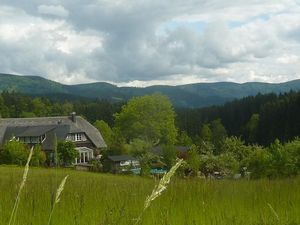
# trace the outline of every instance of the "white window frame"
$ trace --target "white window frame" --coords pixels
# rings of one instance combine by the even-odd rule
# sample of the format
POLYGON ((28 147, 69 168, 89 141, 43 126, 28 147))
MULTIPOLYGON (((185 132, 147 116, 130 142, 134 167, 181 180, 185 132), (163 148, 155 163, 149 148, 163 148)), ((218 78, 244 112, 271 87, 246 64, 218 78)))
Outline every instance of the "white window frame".
POLYGON ((82 138, 82 133, 76 133, 75 136, 75 141, 82 141, 83 137, 82 138))

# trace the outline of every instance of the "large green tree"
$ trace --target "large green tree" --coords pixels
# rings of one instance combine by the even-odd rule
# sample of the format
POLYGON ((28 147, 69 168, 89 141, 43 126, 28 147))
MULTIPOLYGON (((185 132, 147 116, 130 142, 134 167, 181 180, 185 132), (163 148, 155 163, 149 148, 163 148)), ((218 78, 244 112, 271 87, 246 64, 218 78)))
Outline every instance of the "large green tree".
POLYGON ((176 142, 177 130, 175 126, 175 113, 171 103, 167 97, 163 95, 159 94, 153 94, 140 97, 135 97, 129 100, 127 104, 123 106, 121 112, 115 114, 115 126, 121 133, 124 137, 127 143, 129 143, 134 139, 138 138, 146 140, 156 144, 173 144, 176 142))

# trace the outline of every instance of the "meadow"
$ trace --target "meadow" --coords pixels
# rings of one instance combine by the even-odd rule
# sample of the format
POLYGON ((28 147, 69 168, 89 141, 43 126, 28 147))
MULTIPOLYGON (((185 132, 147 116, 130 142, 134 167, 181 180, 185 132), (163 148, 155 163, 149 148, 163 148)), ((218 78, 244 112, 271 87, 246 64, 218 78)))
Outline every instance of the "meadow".
MULTIPOLYGON (((166 192, 152 202, 151 206, 144 213, 140 224, 147 225, 252 225, 300 225, 300 178, 278 180, 210 180, 173 178, 166 192)), ((64 177, 69 174, 60 202, 55 207, 51 225, 130 225, 135 223, 134 219, 138 217, 143 208, 145 198, 150 195, 154 186, 158 182, 153 179, 133 176, 119 176, 115 175, 74 171, 70 169, 52 169, 30 168, 27 182, 22 193, 15 224, 22 225, 38 225, 47 224, 49 216, 57 188, 64 177)), ((23 168, 8 166, 0 166, 0 225, 7 225, 9 220, 11 211, 16 197, 23 172, 23 168)))

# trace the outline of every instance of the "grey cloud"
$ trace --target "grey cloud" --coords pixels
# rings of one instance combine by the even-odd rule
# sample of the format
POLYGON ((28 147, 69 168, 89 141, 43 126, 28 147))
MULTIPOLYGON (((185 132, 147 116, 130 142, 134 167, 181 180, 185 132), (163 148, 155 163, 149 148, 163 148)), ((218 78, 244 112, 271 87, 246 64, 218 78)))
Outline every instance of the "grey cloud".
MULTIPOLYGON (((119 0, 113 1, 53 0, 43 1, 43 5, 37 0, 22 1, 12 0, 3 0, 0 6, 0 17, 2 17, 1 6, 8 6, 17 13, 0 21, 0 31, 6 31, 8 26, 20 27, 25 25, 11 18, 17 17, 20 21, 26 20, 30 23, 40 25, 24 31, 24 37, 6 42, 0 36, 0 65, 3 70, 27 74, 36 74, 60 81, 73 83, 95 81, 127 82, 137 80, 147 81, 156 80, 177 79, 180 75, 184 83, 184 76, 189 77, 194 76, 208 80, 248 80, 269 77, 270 81, 283 74, 295 74, 295 66, 281 66, 272 67, 273 62, 284 54, 299 55, 299 47, 300 43, 292 48, 290 42, 291 38, 297 39, 299 30, 293 21, 299 20, 300 7, 296 0, 276 1, 266 0, 262 1, 254 0, 250 1, 192 0, 185 1, 177 0, 170 1, 146 0, 133 1, 119 0), (157 32, 161 27, 174 21, 203 21, 207 22, 207 28, 200 32, 184 25, 157 32), (239 26, 231 27, 229 21, 241 22, 239 26), (266 14, 271 16, 265 21, 259 17, 266 14), (283 15, 284 22, 279 22, 277 15, 283 15), (289 24, 290 30, 285 29, 283 24, 289 24), (289 6, 293 6, 293 11, 289 11, 289 6)), ((285 78, 292 78, 286 75, 285 78)))

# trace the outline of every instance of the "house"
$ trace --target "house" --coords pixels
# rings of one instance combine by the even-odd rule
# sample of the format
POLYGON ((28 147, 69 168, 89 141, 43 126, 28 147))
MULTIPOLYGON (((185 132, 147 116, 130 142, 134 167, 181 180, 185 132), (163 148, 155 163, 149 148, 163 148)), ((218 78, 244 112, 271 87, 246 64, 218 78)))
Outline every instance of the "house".
POLYGON ((114 156, 108 156, 107 159, 109 164, 110 172, 117 173, 125 173, 127 172, 140 173, 140 164, 138 160, 133 157, 129 155, 116 155, 114 156))
POLYGON ((80 116, 76 116, 76 113, 72 113, 70 116, 48 117, 26 118, 0 118, 0 146, 6 142, 14 138, 31 146, 38 144, 40 144, 50 162, 53 162, 55 145, 56 141, 65 140, 75 142, 76 150, 79 152, 79 156, 74 163, 79 164, 86 164, 98 154, 100 150, 107 147, 105 142, 102 136, 98 130, 86 120, 80 116))

